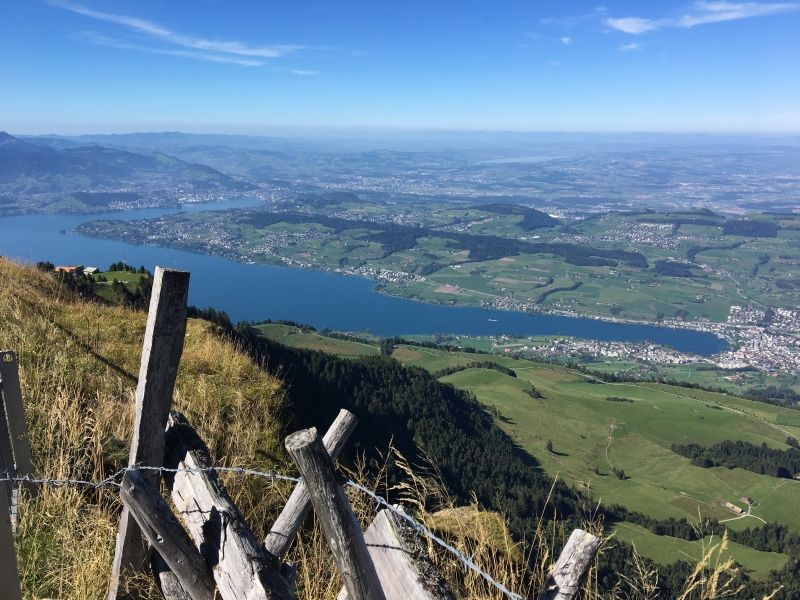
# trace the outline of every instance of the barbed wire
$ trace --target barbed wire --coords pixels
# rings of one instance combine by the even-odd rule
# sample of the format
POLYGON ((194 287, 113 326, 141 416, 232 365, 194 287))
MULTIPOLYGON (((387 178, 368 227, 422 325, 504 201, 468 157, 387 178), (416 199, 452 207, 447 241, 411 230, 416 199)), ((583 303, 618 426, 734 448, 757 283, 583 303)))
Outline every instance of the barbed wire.
MULTIPOLYGON (((74 479, 34 478, 28 475, 13 477, 7 474, 0 476, 0 482, 25 483, 61 487, 75 485, 97 489, 120 489, 122 477, 129 471, 151 471, 161 473, 225 473, 237 475, 245 475, 280 481, 285 481, 297 483, 302 480, 298 477, 241 467, 223 467, 215 466, 199 468, 174 468, 147 466, 134 466, 120 469, 104 479, 99 481, 74 479)), ((474 572, 511 600, 527 600, 524 596, 515 593, 511 591, 474 563, 472 559, 445 541, 404 511, 391 504, 383 497, 353 480, 346 480, 344 484, 368 496, 377 504, 403 519, 415 532, 430 540, 451 554, 467 569, 474 572)))

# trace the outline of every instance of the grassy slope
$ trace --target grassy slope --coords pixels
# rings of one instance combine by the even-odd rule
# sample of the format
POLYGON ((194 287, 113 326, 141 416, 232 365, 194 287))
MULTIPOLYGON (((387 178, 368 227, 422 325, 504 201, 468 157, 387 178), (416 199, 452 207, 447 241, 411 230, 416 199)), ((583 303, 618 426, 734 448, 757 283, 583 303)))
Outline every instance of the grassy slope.
MULTIPOLYGON (((787 435, 797 435, 799 428, 776 423, 796 416, 785 416, 777 408, 771 421, 756 415, 767 411, 759 406, 750 411, 713 403, 713 394, 687 394, 680 388, 632 384, 592 384, 579 374, 556 368, 533 366, 517 369, 518 378, 513 378, 493 370, 471 369, 448 376, 443 380, 474 392, 483 403, 496 406, 506 420, 501 425, 540 460, 547 471, 562 477, 609 503, 618 503, 658 518, 675 517, 697 518, 698 513, 720 519, 730 518, 733 514, 719 506, 720 500, 735 501, 746 494, 758 502, 752 513, 764 519, 786 523, 800 531, 800 517, 792 506, 800 490, 800 482, 781 480, 739 469, 716 468, 700 469, 669 450, 670 444, 692 442, 711 444, 731 438, 782 448, 787 435), (623 469, 630 478, 622 482, 609 473, 613 467, 623 469), (546 397, 534 400, 525 391, 533 385, 546 397), (609 395, 633 399, 631 403, 608 402, 609 395), (556 453, 543 451, 547 440, 552 440, 556 453)), ((730 526, 758 525, 754 519, 743 519, 730 526)))
MULTIPOLYGON (((481 402, 496 406, 502 416, 498 423, 526 449, 536 456, 550 475, 561 477, 606 503, 616 503, 658 518, 672 517, 696 520, 699 514, 727 520, 735 515, 718 505, 721 499, 737 502, 742 495, 752 496, 758 503, 752 513, 766 520, 784 522, 796 530, 800 529, 800 517, 794 508, 800 488, 800 482, 775 479, 740 469, 700 469, 669 450, 670 443, 693 441, 710 444, 723 439, 740 439, 781 448, 787 435, 797 435, 799 413, 726 396, 655 384, 591 384, 580 374, 556 367, 522 365, 507 358, 497 361, 515 368, 517 379, 492 370, 474 369, 459 372, 442 379, 475 393, 481 402), (612 466, 623 469, 630 478, 622 482, 611 474, 612 466), (545 396, 534 400, 526 392, 531 383, 545 396), (635 400, 631 403, 608 402, 606 396, 620 396, 635 400), (555 453, 545 451, 546 440, 553 440, 555 453), (596 466, 602 475, 591 471, 596 466)), ((664 562, 673 562, 679 549, 696 556, 698 545, 654 535, 639 527, 634 538, 618 532, 622 540, 633 539, 642 555, 664 562)), ((786 557, 730 545, 729 552, 758 577, 785 564, 786 557)), ((733 529, 761 525, 761 521, 749 518, 728 522, 733 529)))
MULTIPOLYGON (((571 369, 497 356, 487 356, 400 345, 392 355, 401 362, 434 371, 487 359, 515 369, 516 378, 488 369, 467 369, 441 379, 473 392, 484 404, 496 406, 502 416, 497 422, 525 448, 537 457, 549 474, 561 477, 606 503, 618 503, 657 518, 673 517, 694 520, 701 514, 725 520, 735 515, 718 505, 722 499, 736 502, 744 494, 758 501, 752 512, 763 519, 785 523, 800 531, 800 517, 793 507, 800 489, 800 482, 780 480, 739 469, 700 469, 669 450, 670 444, 693 441, 710 444, 725 439, 739 439, 780 448, 788 435, 800 436, 800 412, 719 394, 659 384, 599 384, 571 369), (630 478, 622 482, 611 474, 611 465, 623 469, 630 478), (533 400, 527 392, 533 384, 546 398, 533 400), (632 403, 608 402, 608 395, 633 399, 632 403), (551 454, 544 449, 548 439, 552 441, 556 452, 551 454), (591 471, 596 466, 602 475, 591 471)), ((641 553, 658 561, 675 561, 676 551, 699 546, 656 536, 639 527, 634 538, 641 553)), ((758 576, 784 564, 786 556, 761 553, 731 545, 730 552, 758 576)), ((751 517, 728 523, 731 528, 758 526, 761 522, 751 517)))
MULTIPOLYGON (((37 474, 55 478, 102 479, 126 461, 133 416, 133 398, 146 314, 77 301, 57 285, 51 277, 0 259, 0 345, 18 351, 22 387, 37 474)), ((218 464, 244 464, 268 469, 289 468, 280 444, 281 409, 284 395, 281 383, 260 370, 248 357, 213 334, 213 327, 206 322, 190 320, 175 396, 175 406, 186 413, 208 443, 218 464)), ((26 594, 31 597, 100 598, 105 596, 119 508, 115 493, 102 491, 93 502, 75 488, 43 488, 37 500, 22 504, 18 540, 21 576, 26 594)), ((272 518, 286 490, 279 486, 261 486, 241 478, 227 482, 231 492, 258 532, 272 518)))

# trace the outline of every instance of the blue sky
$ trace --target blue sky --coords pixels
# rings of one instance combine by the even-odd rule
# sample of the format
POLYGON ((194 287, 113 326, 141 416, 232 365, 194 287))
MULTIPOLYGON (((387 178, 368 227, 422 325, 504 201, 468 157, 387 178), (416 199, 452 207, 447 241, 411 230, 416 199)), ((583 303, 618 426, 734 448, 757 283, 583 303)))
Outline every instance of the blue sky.
POLYGON ((449 0, 280 2, 195 0, 191 1, 27 0, 0 4, 0 129, 18 133, 64 133, 157 130, 266 133, 336 127, 541 131, 800 132, 800 2, 617 2, 493 1, 449 0))

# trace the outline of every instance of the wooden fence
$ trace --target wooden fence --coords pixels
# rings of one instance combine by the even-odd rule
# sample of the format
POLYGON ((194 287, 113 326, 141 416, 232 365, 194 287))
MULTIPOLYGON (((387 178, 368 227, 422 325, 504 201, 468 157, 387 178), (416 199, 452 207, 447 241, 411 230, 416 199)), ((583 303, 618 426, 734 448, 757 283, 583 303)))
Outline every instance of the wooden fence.
MULTIPOLYGON (((207 447, 184 416, 171 410, 173 390, 185 337, 189 273, 156 268, 135 399, 136 413, 128 465, 120 486, 121 512, 109 588, 109 600, 135 598, 134 586, 129 586, 132 576, 152 571, 165 598, 169 600, 251 599, 280 600, 294 598, 294 567, 282 562, 309 513, 313 508, 344 585, 339 600, 441 600, 453 597, 440 575, 410 538, 408 529, 392 508, 383 508, 363 533, 335 472, 335 461, 356 425, 356 417, 343 409, 322 440, 314 428, 296 432, 286 438, 285 447, 302 476, 263 543, 259 542, 219 479, 207 447), (175 512, 160 493, 161 473, 175 512)), ((0 517, 0 599, 21 600, 14 542, 15 499, 20 478, 33 478, 31 454, 21 398, 16 354, 0 351, 3 410, 0 420, 0 517)), ((599 549, 600 539, 581 530, 574 530, 539 598, 546 600, 569 600, 576 595, 583 577, 599 549)), ((21 482, 27 493, 36 494, 34 482, 21 482)))

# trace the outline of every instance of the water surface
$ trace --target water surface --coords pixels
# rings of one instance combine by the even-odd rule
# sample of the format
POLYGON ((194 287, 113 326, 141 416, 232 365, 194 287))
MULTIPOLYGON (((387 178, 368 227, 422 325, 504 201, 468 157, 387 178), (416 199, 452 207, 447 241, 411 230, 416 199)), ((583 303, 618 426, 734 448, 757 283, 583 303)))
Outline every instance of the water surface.
MULTIPOLYGON (((517 312, 467 307, 451 307, 398 298, 375 292, 374 282, 366 278, 319 271, 233 262, 223 258, 179 250, 84 237, 73 231, 80 223, 97 219, 131 220, 156 217, 179 211, 175 209, 143 209, 90 215, 31 215, 0 218, 0 254, 30 263, 48 260, 56 264, 78 264, 106 268, 110 263, 121 260, 135 266, 143 265, 152 270, 156 265, 191 271, 190 303, 203 307, 212 307, 226 311, 234 321, 249 320, 283 319, 344 331, 369 331, 381 336, 447 333, 470 335, 563 335, 612 341, 647 341, 670 346, 682 351, 708 355, 725 350, 727 343, 713 334, 689 330, 549 315, 533 315, 517 312)), ((257 200, 244 198, 221 203, 182 206, 183 211, 221 210, 259 205, 257 200)))

